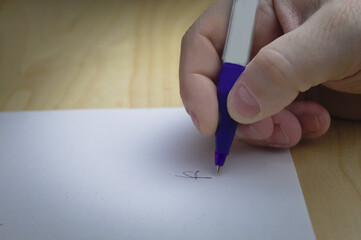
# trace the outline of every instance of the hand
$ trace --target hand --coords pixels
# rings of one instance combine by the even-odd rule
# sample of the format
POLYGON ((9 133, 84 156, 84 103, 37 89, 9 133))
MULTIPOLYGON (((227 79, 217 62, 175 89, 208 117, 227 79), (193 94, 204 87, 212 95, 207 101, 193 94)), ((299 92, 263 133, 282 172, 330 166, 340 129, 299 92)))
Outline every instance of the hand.
MULTIPOLYGON (((251 60, 231 91, 228 98, 228 110, 232 118, 240 123, 237 129, 236 136, 248 142, 256 145, 278 147, 290 147, 298 143, 301 138, 313 138, 321 136, 328 130, 330 123, 330 115, 350 119, 361 119, 361 0, 260 0, 256 16, 253 45, 251 53, 251 60)), ((218 0, 192 25, 183 37, 180 64, 180 89, 182 100, 196 127, 202 134, 209 136, 215 133, 218 122, 218 107, 216 87, 217 78, 222 64, 221 57, 225 41, 232 0, 218 0)))

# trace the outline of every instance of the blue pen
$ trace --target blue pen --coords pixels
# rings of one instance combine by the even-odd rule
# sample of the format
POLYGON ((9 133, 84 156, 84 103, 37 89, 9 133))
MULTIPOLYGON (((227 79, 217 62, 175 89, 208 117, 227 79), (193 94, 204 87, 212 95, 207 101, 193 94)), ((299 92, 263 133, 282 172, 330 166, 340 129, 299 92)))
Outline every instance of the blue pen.
POLYGON ((223 63, 218 79, 217 91, 219 107, 219 121, 216 133, 215 152, 215 163, 217 168, 217 172, 219 172, 221 166, 223 166, 231 147, 238 123, 231 118, 227 109, 227 98, 231 89, 244 70, 249 58, 253 35, 253 28, 258 1, 259 0, 234 0, 230 17, 226 42, 222 59, 223 63))

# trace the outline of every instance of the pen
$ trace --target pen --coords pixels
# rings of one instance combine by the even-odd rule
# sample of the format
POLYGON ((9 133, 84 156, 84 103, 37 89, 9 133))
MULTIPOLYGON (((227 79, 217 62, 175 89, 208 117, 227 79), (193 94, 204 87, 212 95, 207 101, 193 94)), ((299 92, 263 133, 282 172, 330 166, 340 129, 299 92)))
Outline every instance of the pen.
POLYGON ((248 63, 253 37, 253 28, 258 1, 259 0, 234 0, 230 17, 227 36, 222 59, 223 63, 218 79, 217 90, 219 109, 219 121, 216 133, 215 142, 215 164, 219 173, 220 167, 224 165, 226 158, 229 153, 233 140, 238 123, 231 118, 227 109, 227 98, 231 89, 244 70, 247 63, 248 63))

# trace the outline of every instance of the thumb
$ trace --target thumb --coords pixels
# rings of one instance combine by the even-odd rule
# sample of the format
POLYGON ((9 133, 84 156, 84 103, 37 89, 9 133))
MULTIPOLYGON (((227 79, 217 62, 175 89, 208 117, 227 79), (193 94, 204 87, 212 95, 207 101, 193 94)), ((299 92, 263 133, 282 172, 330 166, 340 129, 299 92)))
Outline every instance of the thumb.
POLYGON ((350 14, 342 10, 342 6, 334 6, 330 4, 326 4, 302 25, 290 32, 278 38, 263 48, 259 52, 247 66, 245 70, 232 89, 228 98, 228 110, 232 118, 241 123, 252 123, 273 115, 279 112, 291 103, 297 96, 299 92, 303 92, 314 86, 329 80, 339 80, 357 71, 355 66, 359 66, 360 62, 358 55, 360 46, 359 37, 355 37, 355 30, 361 28, 354 25, 360 24, 359 14, 350 14), (358 19, 351 19, 353 17, 358 19))

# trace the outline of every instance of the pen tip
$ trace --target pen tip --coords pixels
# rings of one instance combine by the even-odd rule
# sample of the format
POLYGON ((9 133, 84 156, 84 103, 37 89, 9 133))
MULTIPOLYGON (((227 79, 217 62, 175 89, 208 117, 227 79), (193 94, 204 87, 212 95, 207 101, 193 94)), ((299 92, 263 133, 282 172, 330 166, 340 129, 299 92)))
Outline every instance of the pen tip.
POLYGON ((217 173, 221 172, 220 171, 220 166, 218 165, 216 166, 217 170, 217 173))

